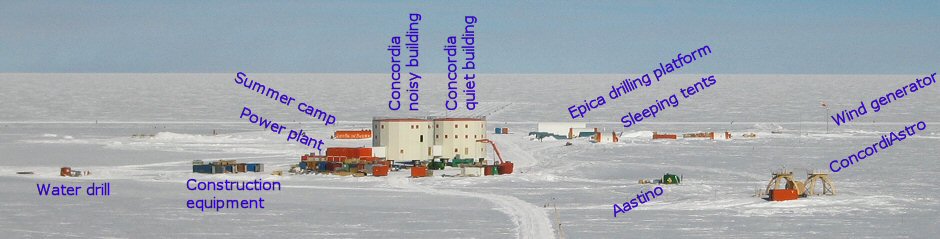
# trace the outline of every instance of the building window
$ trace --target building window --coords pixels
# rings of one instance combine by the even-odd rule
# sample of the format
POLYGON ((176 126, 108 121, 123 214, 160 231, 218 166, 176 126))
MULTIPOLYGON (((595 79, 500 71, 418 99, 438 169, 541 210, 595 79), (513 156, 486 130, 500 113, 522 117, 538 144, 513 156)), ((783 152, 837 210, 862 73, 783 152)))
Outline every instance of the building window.
POLYGON ((454 152, 457 153, 459 152, 457 148, 454 148, 454 152))
POLYGON ((435 138, 438 139, 439 139, 439 135, 435 135, 435 138))
POLYGON ((423 135, 420 135, 419 138, 419 142, 423 142, 423 137, 424 139, 423 135))
POLYGON ((428 156, 431 156, 432 154, 432 147, 428 147, 428 156))
POLYGON ((477 135, 474 135, 474 139, 477 139, 477 135))
POLYGON ((404 154, 404 150, 402 148, 400 151, 401 154, 404 154))
POLYGON ((427 125, 427 128, 430 129, 431 128, 430 125, 427 125))
POLYGON ((458 139, 459 137, 459 136, 455 134, 455 137, 453 138, 458 139))
POLYGON ((469 148, 465 147, 465 154, 469 154, 469 148))
POLYGON ((381 125, 381 129, 384 129, 384 125, 381 125))
POLYGON ((440 126, 440 124, 435 124, 435 128, 439 128, 440 126))
POLYGON ((459 125, 455 124, 455 128, 458 128, 458 126, 459 125))
POLYGON ((445 139, 449 138, 448 137, 448 135, 445 135, 445 139))
POLYGON ((465 139, 468 139, 470 137, 467 135, 465 135, 465 139))
POLYGON ((465 128, 468 128, 469 127, 468 124, 465 124, 465 128))

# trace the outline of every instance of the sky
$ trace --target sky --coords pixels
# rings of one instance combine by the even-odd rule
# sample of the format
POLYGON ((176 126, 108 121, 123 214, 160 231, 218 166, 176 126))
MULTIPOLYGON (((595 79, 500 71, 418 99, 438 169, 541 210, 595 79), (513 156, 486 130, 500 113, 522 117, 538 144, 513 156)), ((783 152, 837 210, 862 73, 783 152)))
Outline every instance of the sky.
POLYGON ((391 36, 404 34, 408 26, 408 13, 420 13, 421 72, 437 73, 446 72, 446 57, 442 49, 447 36, 460 35, 465 25, 463 16, 476 16, 476 62, 479 73, 540 74, 612 74, 649 72, 660 63, 707 45, 713 50, 712 54, 683 69, 681 73, 757 74, 920 74, 940 70, 940 1, 905 1, 887 2, 865 1, 686 1, 417 1, 413 2, 383 1, 2 1, 0 11, 0 72, 73 73, 227 73, 240 71, 258 73, 388 73, 390 65, 387 47, 391 36))

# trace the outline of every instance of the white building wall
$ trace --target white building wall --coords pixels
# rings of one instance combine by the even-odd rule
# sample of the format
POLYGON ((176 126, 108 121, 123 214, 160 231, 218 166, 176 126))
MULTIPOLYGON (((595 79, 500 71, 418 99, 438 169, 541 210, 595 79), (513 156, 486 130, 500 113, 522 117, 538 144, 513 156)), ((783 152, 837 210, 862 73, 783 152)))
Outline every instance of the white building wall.
POLYGON ((431 121, 419 119, 390 119, 378 120, 373 120, 373 147, 385 147, 385 153, 386 159, 399 161, 422 160, 427 160, 432 158, 433 129, 431 127, 431 121))
POLYGON ((454 158, 457 154, 463 158, 486 158, 486 145, 476 141, 486 138, 486 129, 485 120, 479 119, 464 119, 437 119, 433 121, 434 127, 434 145, 441 145, 441 157, 446 158, 454 158))

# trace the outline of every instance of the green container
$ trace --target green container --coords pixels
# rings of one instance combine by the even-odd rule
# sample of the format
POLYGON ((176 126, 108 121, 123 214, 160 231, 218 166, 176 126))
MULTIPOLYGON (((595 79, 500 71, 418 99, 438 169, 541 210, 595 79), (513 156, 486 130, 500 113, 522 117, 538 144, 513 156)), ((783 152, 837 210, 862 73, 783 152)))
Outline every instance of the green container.
POLYGON ((429 165, 429 169, 434 170, 443 170, 445 167, 445 163, 443 162, 431 162, 429 165))
POLYGON ((663 176, 662 181, 663 184, 679 184, 682 178, 676 175, 667 173, 663 176))
POLYGON ((473 164, 474 160, 472 159, 453 159, 451 162, 451 166, 454 167, 458 167, 461 165, 468 165, 473 164))

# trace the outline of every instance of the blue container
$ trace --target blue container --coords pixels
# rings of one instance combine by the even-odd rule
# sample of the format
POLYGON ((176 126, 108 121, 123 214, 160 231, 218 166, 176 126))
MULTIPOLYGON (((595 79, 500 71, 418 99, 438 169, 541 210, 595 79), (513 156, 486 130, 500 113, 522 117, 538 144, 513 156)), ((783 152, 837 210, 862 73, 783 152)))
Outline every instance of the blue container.
POLYGON ((502 128, 495 128, 495 134, 502 134, 502 128))
POLYGON ((320 161, 319 163, 318 161, 318 167, 317 167, 319 171, 327 171, 328 162, 324 161, 320 161))
POLYGON ((193 165, 193 173, 211 173, 212 171, 212 169, 210 165, 193 165))
POLYGON ((300 169, 306 169, 307 164, 304 162, 300 162, 299 165, 300 169))
POLYGON ((263 172, 263 165, 259 163, 249 163, 247 164, 246 165, 246 171, 251 172, 263 172))
POLYGON ((223 170, 221 166, 205 165, 193 165, 193 172, 196 173, 214 174, 218 173, 222 173, 222 169, 223 170))
POLYGON ((224 166, 224 170, 226 170, 222 173, 226 172, 230 172, 233 173, 237 172, 235 166, 236 165, 227 165, 229 166, 224 166))

